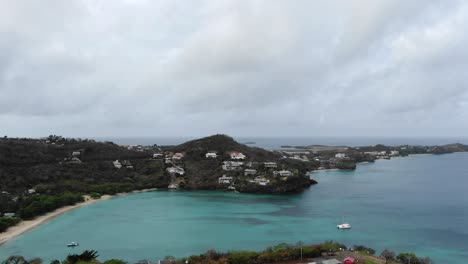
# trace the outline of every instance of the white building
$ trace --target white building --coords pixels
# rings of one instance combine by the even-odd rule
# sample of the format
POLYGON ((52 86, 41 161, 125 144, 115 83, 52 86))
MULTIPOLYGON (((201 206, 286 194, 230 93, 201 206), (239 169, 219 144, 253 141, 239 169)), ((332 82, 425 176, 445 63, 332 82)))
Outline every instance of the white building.
POLYGON ((335 158, 339 159, 343 159, 346 158, 346 154, 344 153, 337 153, 336 155, 335 153, 335 158))
POLYGON ((390 155, 393 156, 399 156, 399 151, 391 151, 390 155))
POLYGON ((217 153, 215 152, 207 152, 205 155, 206 158, 217 158, 217 153))
POLYGON ((73 157, 79 157, 81 154, 81 152, 79 151, 73 151, 72 154, 73 157))
POLYGON ((238 170, 242 168, 243 162, 229 161, 224 161, 222 167, 222 169, 227 171, 238 170))
POLYGON ((254 169, 245 169, 244 171, 244 175, 246 176, 250 175, 254 175, 258 172, 254 169))
POLYGON ((277 164, 274 162, 264 162, 264 167, 267 168, 277 168, 277 164))
POLYGON ((174 167, 170 167, 165 170, 170 174, 175 174, 184 175, 185 173, 184 169, 183 168, 172 166, 174 167))
POLYGON ((274 171, 273 174, 274 176, 279 177, 277 176, 282 177, 288 177, 293 176, 293 173, 291 171, 287 170, 283 170, 279 171, 274 171))
POLYGON ((270 182, 269 180, 264 177, 258 176, 253 180, 250 180, 249 182, 258 184, 259 185, 265 186, 269 184, 270 182))
POLYGON ((218 178, 218 183, 221 184, 231 184, 231 183, 233 179, 233 177, 228 177, 230 176, 223 175, 223 176, 218 178))
POLYGON ((4 215, 2 216, 9 218, 15 217, 15 213, 4 213, 4 215))
POLYGON ((37 191, 34 189, 29 189, 28 192, 28 194, 33 194, 37 191))
POLYGON ((122 165, 119 160, 117 160, 113 161, 113 163, 114 167, 119 169, 123 166, 122 165))
POLYGON ((169 189, 175 190, 179 188, 179 185, 177 184, 171 184, 168 186, 168 190, 169 189))
POLYGON ((246 157, 243 153, 239 152, 232 151, 234 152, 229 152, 230 158, 234 160, 244 160, 246 157))
POLYGON ((161 153, 154 153, 153 156, 154 160, 155 159, 163 158, 165 156, 161 153))

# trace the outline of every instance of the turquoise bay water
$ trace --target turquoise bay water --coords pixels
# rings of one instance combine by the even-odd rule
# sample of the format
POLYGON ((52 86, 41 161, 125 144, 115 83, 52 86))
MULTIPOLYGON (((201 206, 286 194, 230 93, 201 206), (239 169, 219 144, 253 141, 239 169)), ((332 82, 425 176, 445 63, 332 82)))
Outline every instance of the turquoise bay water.
POLYGON ((142 259, 158 260, 168 255, 183 256, 201 253, 211 248, 221 250, 244 249, 260 249, 282 242, 298 242, 315 243, 333 239, 349 245, 360 244, 371 246, 379 251, 386 247, 398 251, 412 251, 422 256, 428 256, 440 263, 465 263, 468 258, 468 192, 468 152, 447 155, 400 158, 359 165, 355 171, 332 171, 312 173, 312 177, 318 180, 319 184, 298 195, 286 196, 253 195, 216 192, 172 192, 160 191, 130 195, 101 202, 66 213, 0 247, 0 260, 14 254, 24 255, 29 258, 40 257, 46 260, 61 259, 71 252, 80 252, 85 249, 99 250, 100 259, 119 258, 131 261, 142 259), (339 231, 335 226, 344 219, 353 225, 353 230, 339 231), (65 245, 72 241, 78 241, 81 245, 75 249, 68 249, 65 245))

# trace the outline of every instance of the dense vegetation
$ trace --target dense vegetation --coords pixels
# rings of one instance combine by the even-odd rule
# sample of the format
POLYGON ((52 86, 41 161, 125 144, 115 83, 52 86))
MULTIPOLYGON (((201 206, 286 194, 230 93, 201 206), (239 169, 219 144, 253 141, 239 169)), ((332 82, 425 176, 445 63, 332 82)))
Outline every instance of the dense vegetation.
MULTIPOLYGON (((282 243, 259 252, 255 251, 230 251, 225 253, 214 250, 209 250, 203 254, 180 258, 169 256, 165 257, 163 261, 159 262, 152 262, 148 260, 142 260, 138 262, 142 264, 153 263, 176 264, 182 264, 186 263, 195 264, 252 264, 275 263, 303 263, 303 261, 321 257, 342 259, 347 256, 352 256, 360 263, 376 263, 367 257, 367 255, 374 255, 369 253, 373 249, 362 246, 355 246, 352 251, 346 251, 346 245, 332 241, 327 241, 323 243, 314 245, 306 245, 302 243, 292 244, 282 243), (360 250, 366 250, 368 253, 362 255, 360 250)), ((80 254, 69 254, 66 259, 61 262, 57 260, 52 261, 51 264, 85 264, 89 263, 96 264, 126 264, 125 260, 113 259, 102 262, 96 260, 99 256, 97 251, 91 250, 86 250, 80 254)), ((386 258, 393 263, 404 263, 427 264, 433 263, 431 259, 427 258, 420 258, 412 253, 401 253, 396 258, 394 252, 385 249, 382 253, 382 259, 386 258)), ((42 261, 38 258, 28 261, 22 256, 12 256, 1 263, 4 264, 40 264, 42 261)))

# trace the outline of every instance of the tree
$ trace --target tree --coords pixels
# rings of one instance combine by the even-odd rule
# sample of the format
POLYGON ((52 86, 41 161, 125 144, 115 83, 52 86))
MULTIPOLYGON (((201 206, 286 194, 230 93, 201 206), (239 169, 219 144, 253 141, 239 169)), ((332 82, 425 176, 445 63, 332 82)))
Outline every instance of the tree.
POLYGON ((104 264, 127 264, 127 262, 119 259, 109 259, 111 260, 107 260, 102 263, 104 264))
POLYGON ((69 263, 74 264, 80 261, 89 262, 96 259, 99 256, 95 250, 85 250, 84 252, 78 255, 76 254, 72 254, 68 255, 66 259, 69 263))
POLYGON ((28 263, 24 257, 16 255, 17 256, 11 256, 1 263, 4 264, 28 264, 28 263))
POLYGON ((389 260, 394 260, 395 258, 395 254, 396 256, 395 252, 392 251, 387 249, 384 249, 380 255, 381 257, 385 258, 387 264, 389 260))

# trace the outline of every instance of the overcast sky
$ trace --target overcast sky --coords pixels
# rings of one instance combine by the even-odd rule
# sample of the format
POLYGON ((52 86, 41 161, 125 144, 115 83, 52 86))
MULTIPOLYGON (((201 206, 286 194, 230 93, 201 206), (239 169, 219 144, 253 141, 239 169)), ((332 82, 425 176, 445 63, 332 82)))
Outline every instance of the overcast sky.
POLYGON ((0 0, 0 135, 36 137, 57 134, 73 137, 168 136, 202 136, 217 133, 241 136, 463 136, 468 134, 468 1, 365 0, 355 1, 300 1, 210 0, 206 1, 82 0, 0 0))

